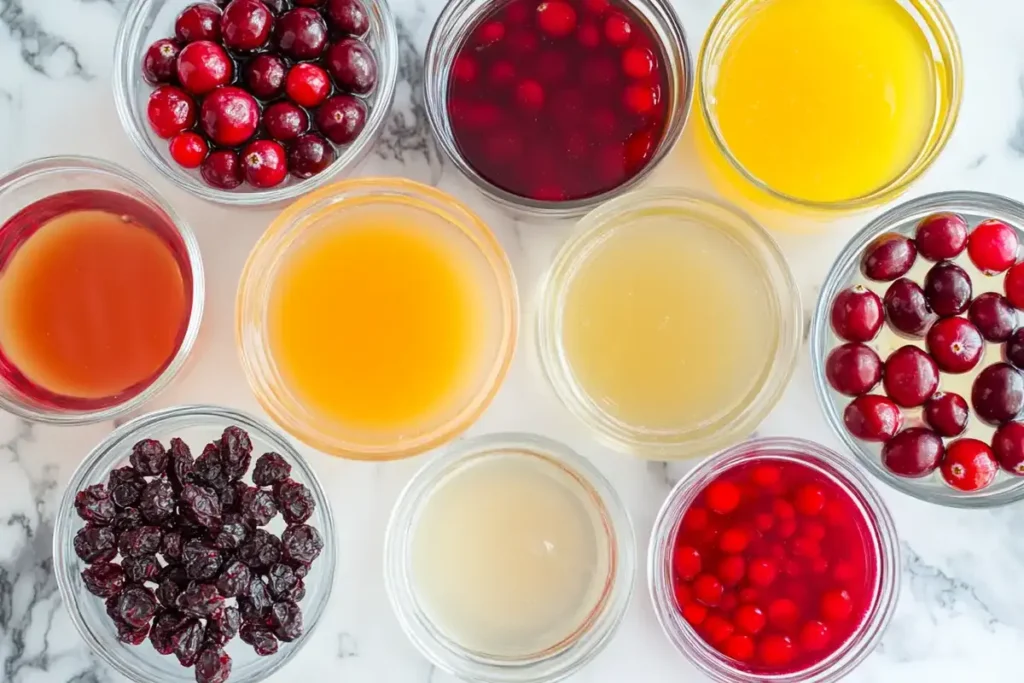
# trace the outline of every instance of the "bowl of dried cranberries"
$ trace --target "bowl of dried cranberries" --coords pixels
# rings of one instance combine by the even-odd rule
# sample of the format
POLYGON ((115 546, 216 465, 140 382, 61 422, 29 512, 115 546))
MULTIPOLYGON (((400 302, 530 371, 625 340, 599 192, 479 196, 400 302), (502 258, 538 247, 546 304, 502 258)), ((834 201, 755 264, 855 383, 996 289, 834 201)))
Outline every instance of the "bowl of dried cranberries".
POLYGON ((323 488, 301 455, 276 430, 241 412, 210 406, 182 406, 147 414, 119 427, 91 452, 73 475, 64 493, 54 530, 55 573, 63 602, 79 632, 100 659, 131 680, 256 683, 276 672, 298 653, 321 618, 331 593, 335 569, 334 522, 323 488))
POLYGON ((797 439, 765 438, 745 442, 709 458, 678 482, 658 514, 651 537, 648 560, 649 585, 657 617, 673 644, 711 679, 724 683, 835 681, 849 673, 875 648, 893 614, 899 590, 899 547, 893 519, 869 479, 841 455, 812 442, 797 439))
POLYGON ((812 366, 819 400, 835 432, 871 472, 895 488, 925 501, 956 507, 999 506, 1024 498, 1024 252, 1024 204, 999 196, 974 192, 949 192, 926 196, 894 207, 867 225, 844 249, 832 267, 820 294, 811 329, 812 366))
POLYGON ((397 31, 386 0, 137 0, 128 8, 118 33, 114 70, 115 101, 123 127, 147 160, 180 187, 206 200, 237 205, 264 205, 291 200, 321 185, 362 160, 370 150, 387 120, 397 81, 397 31))

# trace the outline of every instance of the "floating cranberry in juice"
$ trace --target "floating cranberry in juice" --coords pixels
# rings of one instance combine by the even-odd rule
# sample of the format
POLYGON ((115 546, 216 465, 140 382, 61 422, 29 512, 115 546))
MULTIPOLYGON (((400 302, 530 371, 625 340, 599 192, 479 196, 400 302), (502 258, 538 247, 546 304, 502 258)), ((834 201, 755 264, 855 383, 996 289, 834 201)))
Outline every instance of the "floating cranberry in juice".
POLYGON ((457 50, 450 71, 447 105, 455 143, 469 166, 490 183, 512 194, 543 201, 562 201, 591 197, 612 190, 640 172, 650 163, 665 132, 670 103, 669 74, 664 51, 645 20, 630 5, 619 0, 514 0, 500 3, 474 26, 457 50))

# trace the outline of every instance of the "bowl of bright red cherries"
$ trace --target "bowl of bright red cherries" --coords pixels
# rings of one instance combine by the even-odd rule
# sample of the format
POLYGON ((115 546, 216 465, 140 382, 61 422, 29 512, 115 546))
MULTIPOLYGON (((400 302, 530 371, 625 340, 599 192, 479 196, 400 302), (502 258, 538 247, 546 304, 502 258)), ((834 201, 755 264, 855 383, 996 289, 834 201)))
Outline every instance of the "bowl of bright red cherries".
POLYGON ((870 223, 850 242, 834 264, 819 297, 811 332, 812 363, 819 399, 834 430, 870 471, 897 489, 929 502, 958 507, 988 507, 1024 499, 1024 228, 1024 205, 1007 198, 976 192, 950 192, 927 196, 899 205, 870 223))
POLYGON ((118 112, 125 130, 146 158, 161 172, 185 190, 208 200, 237 205, 261 205, 287 201, 314 189, 364 158, 383 129, 393 98, 397 77, 397 39, 393 19, 384 0, 136 0, 127 11, 116 42, 114 83, 118 112))

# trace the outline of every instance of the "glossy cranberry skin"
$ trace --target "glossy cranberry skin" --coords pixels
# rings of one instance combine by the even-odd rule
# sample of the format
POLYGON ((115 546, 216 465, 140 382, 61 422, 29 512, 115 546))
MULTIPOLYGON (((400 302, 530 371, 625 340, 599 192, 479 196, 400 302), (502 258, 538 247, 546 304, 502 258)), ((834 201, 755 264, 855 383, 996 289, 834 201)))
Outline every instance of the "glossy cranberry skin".
POLYGON ((570 4, 561 0, 547 0, 537 5, 536 16, 537 25, 544 34, 553 38, 561 38, 570 35, 576 27, 576 12, 570 4))
POLYGON ((941 212, 924 218, 917 226, 915 236, 915 244, 919 253, 923 258, 933 261, 938 261, 955 258, 967 247, 968 227, 966 221, 956 213, 941 212))
POLYGON ((1019 309, 1024 309, 1024 263, 1018 263, 1010 268, 1007 272, 1004 281, 1004 289, 1007 298, 1012 305, 1019 309))
POLYGON ((285 101, 280 101, 268 106, 263 113, 263 125, 268 134, 274 139, 285 144, 297 138, 307 130, 309 125, 309 118, 305 111, 293 103, 285 101))
POLYGON ((182 89, 169 85, 164 85, 153 91, 150 96, 147 107, 147 116, 152 129, 160 138, 170 138, 193 125, 196 119, 196 109, 193 101, 182 89))
POLYGON ((831 322, 833 329, 838 336, 846 341, 863 342, 870 341, 876 336, 884 321, 884 313, 881 299, 872 291, 862 286, 858 285, 839 292, 833 304, 831 314, 831 322))
POLYGON ((883 465, 890 471, 900 476, 911 478, 923 477, 934 471, 939 465, 944 453, 944 446, 941 438, 929 429, 921 428, 908 428, 897 434, 883 446, 881 457, 883 465))
POLYGON ((974 368, 981 359, 984 349, 984 341, 978 329, 966 319, 958 317, 940 319, 932 326, 927 335, 927 349, 941 370, 952 373, 964 373, 974 368))
POLYGON ((275 27, 275 42, 281 53, 296 60, 311 60, 319 57, 327 44, 328 36, 327 25, 319 12, 313 9, 302 7, 298 7, 283 14, 277 21, 275 27))
POLYGON ((375 57, 367 45, 357 38, 344 38, 330 46, 327 50, 324 61, 328 70, 339 88, 352 93, 361 94, 367 94, 373 89, 377 81, 377 66, 375 57))
POLYGON ((952 437, 960 435, 966 428, 969 417, 969 407, 966 400, 958 394, 950 392, 938 392, 924 403, 923 416, 925 421, 938 435, 945 437, 952 437))
POLYGON ((367 112, 366 107, 362 100, 350 95, 338 95, 330 98, 315 111, 314 116, 315 125, 319 131, 333 143, 341 145, 348 144, 354 141, 365 127, 367 112))
POLYGON ((369 18, 365 7, 360 0, 327 0, 325 15, 332 30, 339 34, 359 37, 364 35, 369 29, 369 18))
POLYGON ((289 71, 285 81, 285 92, 294 103, 311 108, 319 105, 326 99, 331 87, 329 76, 323 68, 309 63, 300 63, 294 65, 289 71))
POLYGON ((945 455, 941 464, 941 472, 944 480, 953 488, 963 491, 975 491, 983 489, 993 482, 999 467, 991 448, 980 440, 969 438, 962 438, 947 445, 945 455))
POLYGON ((242 52, 256 50, 263 46, 269 39, 273 23, 273 17, 267 6, 258 0, 233 0, 224 9, 221 19, 221 33, 224 45, 230 49, 242 52))
POLYGON ((205 133, 216 145, 227 147, 234 147, 242 144, 251 138, 258 127, 260 114, 258 105, 253 97, 242 89, 230 85, 218 89, 209 95, 202 103, 200 122, 205 133))
POLYGON ((287 174, 286 152, 281 144, 270 140, 256 140, 247 145, 241 153, 242 165, 246 180, 256 188, 270 188, 278 185, 283 182, 287 174))
POLYGON ((972 297, 972 285, 968 274, 959 266, 954 263, 948 261, 937 264, 931 268, 925 277, 924 284, 924 290, 926 298, 932 310, 941 317, 958 315, 964 312, 969 305, 972 297))
POLYGON ((292 175, 301 179, 305 179, 321 173, 331 165, 336 157, 333 146, 323 138, 314 134, 304 134, 288 146, 287 154, 287 162, 292 175))
POLYGON ((177 64, 177 73, 179 81, 184 88, 193 95, 204 95, 231 81, 233 73, 233 64, 224 49, 219 45, 210 41, 199 41, 188 44, 180 53, 177 64))
POLYGON ((283 94, 286 76, 288 68, 285 62, 279 56, 267 53, 263 53, 253 58, 244 68, 244 80, 246 87, 253 96, 266 100, 273 99, 283 94))
POLYGON ((235 189, 243 183, 244 179, 241 163, 236 152, 229 150, 214 150, 203 162, 200 169, 203 179, 210 185, 217 188, 227 190, 235 189))
POLYGON ((922 337, 937 317, 928 303, 923 289, 916 283, 906 278, 901 278, 892 283, 887 290, 883 301, 883 305, 888 323, 895 330, 904 335, 917 338, 922 337))
POLYGON ((849 396, 857 396, 865 393, 877 384, 882 375, 882 364, 876 353, 864 344, 856 343, 848 343, 832 349, 825 362, 826 376, 831 386, 840 393, 849 396))
POLYGON ((867 278, 878 281, 892 281, 905 275, 913 265, 917 254, 917 250, 913 242, 904 236, 892 233, 887 233, 878 237, 867 246, 862 257, 862 271, 867 278))
POLYGON ((1007 224, 993 219, 978 224, 968 238, 968 255, 976 267, 988 274, 1000 273, 1011 267, 1016 261, 1019 242, 1016 230, 1007 224))
POLYGON ((971 404, 979 418, 988 424, 999 425, 1014 419, 1024 407, 1024 376, 1011 365, 1004 363, 996 363, 984 369, 975 379, 972 387, 971 404))
POLYGON ((883 372, 883 384, 886 393, 894 402, 903 407, 915 407, 923 405, 937 390, 939 379, 939 372, 935 361, 918 347, 908 345, 895 350, 886 360, 883 372))
POLYGON ((1024 328, 1019 328, 1013 333, 1004 345, 1004 354, 1008 362, 1019 369, 1024 369, 1024 328))
POLYGON ((1016 328, 1017 316, 1016 311, 1008 299, 994 292, 988 292, 978 295, 971 304, 968 311, 968 317, 986 341, 997 343, 1005 342, 1016 328))
POLYGON ((994 455, 1004 470, 1017 476, 1024 476, 1024 425, 1020 422, 1012 421, 1004 424, 998 428, 992 438, 992 447, 994 455))
POLYGON ((169 150, 172 157, 179 165, 185 168, 198 168, 205 158, 209 150, 207 143, 199 134, 189 131, 185 131, 174 136, 170 141, 169 150))
POLYGON ((220 37, 220 28, 221 10, 214 5, 206 3, 198 3, 189 6, 180 13, 175 23, 175 37, 180 43, 185 44, 201 40, 208 41, 218 41, 220 37))
POLYGON ((147 50, 143 58, 142 71, 143 78, 152 85, 172 82, 176 76, 177 70, 177 59, 181 50, 177 43, 169 39, 161 39, 154 42, 147 50))
POLYGON ((857 397, 844 410, 843 421, 848 431, 855 437, 864 441, 879 442, 884 442, 893 436, 901 429, 903 422, 902 410, 891 400, 883 396, 870 394, 857 397))

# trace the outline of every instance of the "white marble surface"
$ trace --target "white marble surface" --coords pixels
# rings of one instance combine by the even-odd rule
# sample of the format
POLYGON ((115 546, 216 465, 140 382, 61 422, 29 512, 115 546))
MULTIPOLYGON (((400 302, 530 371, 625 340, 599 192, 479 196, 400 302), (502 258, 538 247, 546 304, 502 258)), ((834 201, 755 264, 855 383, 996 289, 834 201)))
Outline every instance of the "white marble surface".
MULTIPOLYGON (((68 152, 110 158, 146 176, 177 205, 198 232, 208 271, 207 315, 191 372, 158 399, 153 407, 188 402, 214 402, 257 411, 236 360, 231 329, 235 284, 247 252, 270 219, 271 213, 226 210, 191 199, 152 172, 122 133, 114 111, 109 77, 113 38, 127 0, 0 0, 0 172, 34 157, 68 152)), ((986 683, 1020 682, 1020 654, 1024 648, 1024 538, 1015 536, 1024 519, 1021 506, 981 513, 940 509, 884 489, 902 538, 903 578, 899 608, 881 646, 849 680, 859 683, 896 683, 908 680, 957 683, 968 678, 986 683)), ((112 424, 72 429, 35 426, 0 413, 0 681, 7 683, 96 683, 115 679, 83 645, 62 608, 51 569, 50 550, 54 507, 72 469, 112 424)), ((333 498, 340 551, 337 584, 327 616, 300 656, 272 680, 295 681, 318 675, 356 683, 438 683, 452 680, 429 665, 404 638, 389 608, 382 581, 381 545, 390 506, 419 461, 378 465, 343 462, 306 450, 333 498)), ((945 5, 960 35, 966 64, 966 95, 956 135, 934 167, 912 190, 912 195, 943 189, 983 189, 1024 199, 1024 8, 1020 0, 946 0, 945 5)), ((434 183, 467 201, 489 220, 507 249, 519 279, 525 315, 531 315, 536 282, 569 228, 516 223, 485 203, 455 170, 440 163, 416 102, 420 81, 420 55, 442 0, 399 0, 395 5, 402 45, 402 84, 385 139, 359 174, 399 174, 434 183)), ((530 429, 565 441, 592 458, 618 485, 633 515, 642 554, 654 514, 681 469, 614 454, 599 446, 551 400, 527 353, 521 352, 499 397, 470 433, 530 429)), ((669 645, 656 624, 641 575, 623 626, 606 650, 573 683, 672 683, 701 679, 669 645)), ((840 448, 816 407, 805 352, 800 366, 782 401, 758 433, 803 436, 840 448)), ((823 235, 780 238, 809 308, 831 258, 863 218, 842 223, 823 235)), ((675 0, 692 41, 698 40, 721 0, 675 0)), ((658 174, 661 183, 700 184, 682 148, 658 174)))

